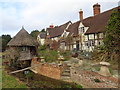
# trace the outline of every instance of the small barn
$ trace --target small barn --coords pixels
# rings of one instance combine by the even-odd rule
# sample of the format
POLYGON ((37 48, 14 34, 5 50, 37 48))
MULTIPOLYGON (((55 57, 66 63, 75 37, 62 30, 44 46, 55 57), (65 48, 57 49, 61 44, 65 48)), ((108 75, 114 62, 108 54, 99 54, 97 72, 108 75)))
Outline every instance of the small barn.
POLYGON ((37 56, 37 48, 39 44, 38 44, 37 40, 34 39, 24 28, 23 26, 22 29, 13 37, 14 38, 10 40, 7 45, 9 47, 6 49, 11 49, 11 53, 12 55, 12 50, 18 51, 15 53, 18 53, 18 56, 16 58, 18 59, 14 62, 17 62, 17 65, 20 67, 24 68, 30 66, 32 58, 36 56, 37 56))

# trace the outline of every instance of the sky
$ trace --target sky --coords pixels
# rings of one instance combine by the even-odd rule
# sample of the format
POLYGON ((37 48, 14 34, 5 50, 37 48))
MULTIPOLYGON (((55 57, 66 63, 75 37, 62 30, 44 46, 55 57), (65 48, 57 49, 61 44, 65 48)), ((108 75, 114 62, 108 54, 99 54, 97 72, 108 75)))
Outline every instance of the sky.
POLYGON ((97 3, 99 3, 101 6, 101 12, 103 12, 107 10, 111 9, 118 6, 118 1, 120 0, 18 0, 0 0, 0 35, 5 34, 10 34, 12 37, 17 34, 17 33, 22 27, 23 26, 29 33, 34 30, 39 30, 39 31, 45 28, 50 27, 48 26, 52 24, 55 26, 63 24, 69 21, 72 21, 73 23, 79 20, 79 10, 81 9, 83 10, 83 14, 84 18, 91 16, 93 16, 93 5, 97 3))

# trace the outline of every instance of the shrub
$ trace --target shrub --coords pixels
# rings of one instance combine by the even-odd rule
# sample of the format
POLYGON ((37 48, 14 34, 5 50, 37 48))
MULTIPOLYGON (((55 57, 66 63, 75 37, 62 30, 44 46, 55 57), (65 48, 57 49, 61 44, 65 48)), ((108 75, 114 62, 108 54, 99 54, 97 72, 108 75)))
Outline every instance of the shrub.
POLYGON ((110 73, 113 75, 113 71, 112 68, 109 68, 110 73))
POLYGON ((94 79, 94 81, 98 83, 101 82, 99 79, 94 79))
POLYGON ((52 62, 57 60, 58 58, 58 54, 56 50, 49 50, 45 49, 47 50, 40 50, 39 52, 40 56, 45 57, 45 61, 48 62, 52 62))
POLYGON ((96 72, 97 71, 100 71, 100 67, 95 67, 96 72))
POLYGON ((76 85, 76 88, 84 88, 80 85, 76 85))
POLYGON ((46 49, 46 45, 41 45, 39 48, 39 50, 45 50, 46 49))
POLYGON ((60 52, 60 56, 61 55, 66 59, 64 60, 69 60, 71 56, 71 55, 70 51, 64 51, 60 52))

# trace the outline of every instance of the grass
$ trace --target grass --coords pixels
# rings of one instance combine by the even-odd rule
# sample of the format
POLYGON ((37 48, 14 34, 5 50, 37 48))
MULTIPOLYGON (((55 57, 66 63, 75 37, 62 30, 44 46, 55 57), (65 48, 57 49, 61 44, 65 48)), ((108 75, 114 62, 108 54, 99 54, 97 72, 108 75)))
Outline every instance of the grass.
POLYGON ((27 86, 30 88, 82 88, 82 86, 75 83, 70 83, 60 80, 53 79, 39 74, 35 74, 32 72, 31 71, 32 77, 29 78, 28 83, 27 82, 27 78, 25 78, 25 76, 23 72, 20 72, 15 74, 14 73, 15 77, 17 77, 22 81, 25 83, 27 83, 27 86))
POLYGON ((23 83, 22 83, 17 80, 16 79, 16 78, 12 76, 7 74, 4 70, 3 68, 2 79, 2 88, 27 88, 27 86, 23 83))
POLYGON ((100 71, 100 67, 95 67, 96 72, 97 71, 100 71))
POLYGON ((70 83, 59 80, 54 79, 44 76, 36 74, 34 74, 33 78, 34 76, 34 80, 31 80, 29 83, 30 86, 38 88, 40 87, 43 88, 82 88, 82 86, 74 83, 70 83))
POLYGON ((114 73, 113 74, 113 69, 111 68, 109 68, 110 73, 113 75, 114 73))
POLYGON ((2 87, 2 59, 0 57, 0 90, 2 87))

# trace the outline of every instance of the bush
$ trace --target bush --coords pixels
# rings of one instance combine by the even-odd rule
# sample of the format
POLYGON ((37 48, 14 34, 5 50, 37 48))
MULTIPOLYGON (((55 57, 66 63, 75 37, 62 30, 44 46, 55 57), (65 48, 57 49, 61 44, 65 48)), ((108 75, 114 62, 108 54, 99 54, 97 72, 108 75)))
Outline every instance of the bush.
POLYGON ((80 85, 76 85, 76 88, 84 88, 80 85))
POLYGON ((96 72, 97 71, 100 71, 100 67, 95 67, 96 72))
POLYGON ((39 48, 39 50, 45 50, 46 49, 46 45, 41 45, 39 48))
POLYGON ((110 73, 113 75, 113 71, 112 68, 109 68, 110 73))
POLYGON ((101 82, 99 79, 94 79, 94 81, 98 83, 101 82))
POLYGON ((70 51, 64 51, 60 52, 60 56, 61 55, 66 59, 64 60, 69 60, 71 56, 71 55, 70 51))
POLYGON ((52 62, 57 60, 58 58, 58 54, 56 50, 40 50, 39 52, 40 56, 45 57, 45 61, 48 62, 52 62))

